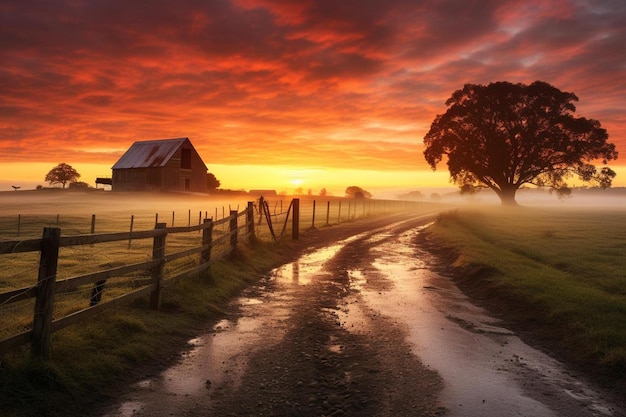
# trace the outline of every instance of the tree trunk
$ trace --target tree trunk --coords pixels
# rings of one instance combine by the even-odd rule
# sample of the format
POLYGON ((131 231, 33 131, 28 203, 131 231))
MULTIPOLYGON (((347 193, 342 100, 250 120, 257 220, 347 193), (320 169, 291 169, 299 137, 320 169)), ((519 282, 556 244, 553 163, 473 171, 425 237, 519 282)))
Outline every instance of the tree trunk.
POLYGON ((515 195, 517 190, 517 188, 511 187, 506 187, 508 188, 504 188, 499 191, 497 191, 497 193, 501 200, 501 204, 504 206, 517 206, 518 204, 515 199, 515 195))

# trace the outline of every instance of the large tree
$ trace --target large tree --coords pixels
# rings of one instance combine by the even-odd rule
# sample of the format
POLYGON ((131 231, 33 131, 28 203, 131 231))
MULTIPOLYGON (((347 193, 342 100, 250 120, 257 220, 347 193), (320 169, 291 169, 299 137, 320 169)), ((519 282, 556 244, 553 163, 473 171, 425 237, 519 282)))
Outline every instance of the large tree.
POLYGON ((52 185, 57 184, 62 184, 64 189, 68 182, 76 182, 80 178, 80 174, 71 166, 65 163, 60 163, 49 171, 44 180, 48 182, 52 185))
POLYGON ((600 161, 604 164, 618 156, 615 146, 608 142, 608 134, 600 125, 599 121, 576 116, 574 102, 579 100, 575 94, 561 91, 547 83, 538 81, 529 85, 497 82, 488 85, 466 84, 463 89, 455 91, 446 102, 448 108, 445 113, 436 117, 424 139, 426 160, 433 169, 446 156, 452 182, 460 186, 462 191, 472 191, 479 187, 487 187, 496 192, 504 205, 516 205, 515 194, 520 187, 527 184, 550 188, 563 195, 569 194, 570 190, 565 180, 575 175, 585 182, 593 182, 602 187, 609 187, 615 175, 614 171, 604 166, 599 172, 593 161, 600 161))

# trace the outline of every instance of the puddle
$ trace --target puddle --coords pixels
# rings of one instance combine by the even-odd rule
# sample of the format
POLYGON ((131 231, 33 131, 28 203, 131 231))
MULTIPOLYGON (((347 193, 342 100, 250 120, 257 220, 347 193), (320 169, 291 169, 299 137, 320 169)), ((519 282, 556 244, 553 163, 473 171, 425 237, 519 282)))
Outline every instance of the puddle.
MULTIPOLYGON (((573 379, 557 361, 526 345, 510 331, 499 326, 497 320, 487 316, 483 310, 469 303, 467 299, 448 279, 428 270, 423 261, 417 258, 411 244, 415 230, 397 237, 400 243, 383 242, 372 251, 378 256, 373 266, 392 283, 385 285, 383 290, 374 290, 365 285, 360 285, 361 295, 358 303, 351 303, 341 312, 340 319, 345 329, 357 333, 364 333, 371 313, 369 309, 402 324, 408 331, 408 340, 413 347, 413 352, 424 364, 437 371, 443 378, 445 387, 439 399, 448 410, 446 417, 496 417, 515 414, 530 417, 554 417, 563 415, 612 416, 611 408, 603 405, 600 395, 588 389, 579 401, 572 403, 573 395, 563 396, 564 387, 569 386, 573 379), (543 397, 555 396, 564 399, 558 403, 545 400, 543 397), (534 392, 524 386, 528 381, 537 381, 534 392), (523 370, 517 359, 521 357, 526 358, 523 370)), ((361 283, 362 272, 352 271, 356 284, 361 283)))
POLYGON ((270 275, 274 281, 280 284, 303 285, 310 285, 312 279, 321 269, 326 261, 331 258, 344 246, 346 242, 353 238, 351 238, 330 246, 326 247, 304 255, 294 262, 283 265, 273 270, 270 275))
MULTIPOLYGON (((306 254, 296 261, 277 268, 270 273, 268 278, 251 291, 255 295, 245 295, 233 301, 240 311, 235 320, 224 319, 215 324, 207 334, 188 341, 190 349, 182 354, 180 362, 155 377, 138 382, 131 387, 131 393, 103 417, 124 417, 185 415, 185 411, 196 407, 200 404, 209 408, 211 395, 219 395, 219 390, 235 388, 239 385, 247 367, 247 357, 256 350, 270 347, 279 342, 286 331, 286 322, 291 313, 294 294, 299 286, 310 285, 315 276, 321 273, 324 263, 354 237, 323 249, 306 254)), ((339 344, 329 344, 328 349, 339 353, 343 349, 339 344)), ((337 314, 334 309, 329 314, 337 314)))

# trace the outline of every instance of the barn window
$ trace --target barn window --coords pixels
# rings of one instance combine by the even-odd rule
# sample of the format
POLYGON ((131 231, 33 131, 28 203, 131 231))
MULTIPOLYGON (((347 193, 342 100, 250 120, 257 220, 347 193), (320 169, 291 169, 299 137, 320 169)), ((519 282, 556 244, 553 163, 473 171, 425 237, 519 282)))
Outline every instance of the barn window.
POLYGON ((191 169, 191 149, 187 149, 183 148, 182 150, 181 148, 181 168, 184 169, 191 169))

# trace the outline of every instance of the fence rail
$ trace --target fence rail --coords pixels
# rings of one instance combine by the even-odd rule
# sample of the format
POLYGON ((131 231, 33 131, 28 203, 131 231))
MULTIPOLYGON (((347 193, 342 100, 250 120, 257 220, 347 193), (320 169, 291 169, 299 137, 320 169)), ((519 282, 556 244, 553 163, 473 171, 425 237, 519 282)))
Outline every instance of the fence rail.
POLYGON ((0 306, 34 298, 36 303, 32 329, 10 336, 0 341, 0 355, 11 349, 30 342, 33 353, 45 359, 50 352, 50 334, 91 316, 104 309, 127 303, 150 294, 151 307, 159 310, 161 302, 161 293, 164 287, 174 282, 207 270, 211 264, 235 251, 239 240, 247 240, 254 239, 254 227, 247 223, 254 217, 252 202, 240 213, 231 210, 230 216, 215 222, 207 218, 202 224, 191 226, 166 227, 165 223, 157 223, 153 230, 85 235, 61 236, 60 227, 45 227, 42 238, 17 241, 0 242, 0 254, 27 252, 40 252, 39 275, 37 285, 0 293, 0 306), (153 238, 152 260, 126 265, 80 275, 56 281, 59 248, 107 243, 153 238), (53 319, 55 293, 89 284, 94 285, 90 300, 90 306, 60 318, 53 319), (106 282, 139 271, 149 271, 151 277, 147 285, 102 303, 100 301, 106 282), (203 231, 201 245, 169 254, 164 253, 167 236, 197 231, 203 231), (200 258, 196 266, 170 277, 164 277, 164 266, 176 260, 199 254, 200 258), (214 227, 229 224, 228 232, 213 240, 212 232, 214 227), (245 233, 238 233, 239 219, 245 215, 245 233), (218 247, 223 242, 228 242, 228 246, 221 251, 211 253, 213 248, 218 247))
MULTIPOLYGON (((181 280, 208 270, 211 264, 231 254, 241 241, 255 242, 261 232, 276 240, 284 239, 289 231, 293 240, 297 240, 301 229, 331 225, 331 202, 327 201, 324 218, 316 220, 316 204, 302 212, 299 199, 293 199, 284 210, 282 202, 274 204, 273 213, 268 202, 261 199, 257 207, 252 201, 240 212, 230 209, 230 214, 220 220, 202 219, 201 211, 197 225, 191 225, 191 210, 188 217, 189 226, 167 226, 155 219, 155 228, 147 230, 132 230, 134 217, 131 216, 130 230, 126 232, 98 233, 61 236, 61 229, 57 227, 44 227, 43 238, 0 241, 0 255, 34 252, 39 252, 40 256, 37 282, 33 285, 6 291, 0 293, 0 307, 4 308, 11 304, 34 299, 34 312, 31 329, 14 334, 0 340, 0 356, 12 349, 30 343, 32 353, 45 359, 50 349, 50 334, 93 316, 106 309, 130 303, 136 299, 149 296, 151 308, 159 309, 163 289, 181 280), (57 280, 57 268, 60 248, 95 246, 114 242, 129 242, 152 239, 151 252, 149 260, 118 265, 57 280), (82 308, 59 317, 54 317, 55 303, 59 296, 92 285, 88 299, 90 307, 82 308), (106 287, 111 288, 112 283, 119 282, 130 277, 132 289, 120 295, 113 295, 101 300, 106 287), (166 243, 178 236, 182 235, 177 243, 185 248, 165 254, 166 243), (312 219, 310 226, 300 221, 303 215, 312 219), (272 224, 282 227, 281 233, 275 233, 272 224), (175 268, 186 259, 183 270, 175 268), (195 239, 184 235, 197 232, 195 239), (189 240, 197 240, 190 248, 189 240)), ((338 200, 333 218, 338 222, 349 221, 361 215, 391 211, 391 202, 375 201, 376 208, 368 201, 343 203, 338 200)), ((410 208, 410 204, 395 202, 392 208, 410 208)), ((92 233, 96 216, 92 215, 92 233)))

